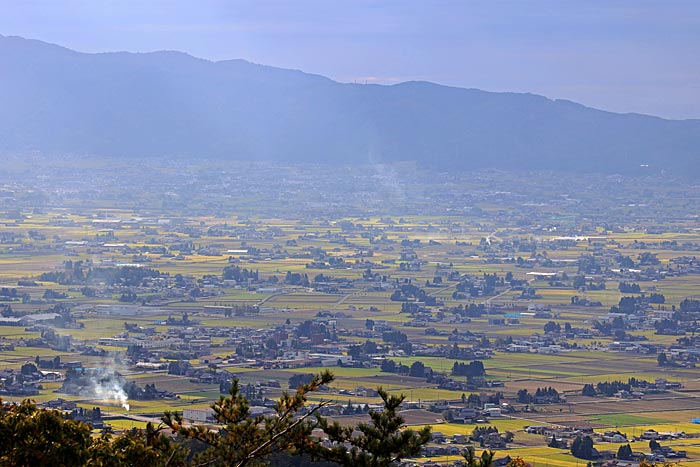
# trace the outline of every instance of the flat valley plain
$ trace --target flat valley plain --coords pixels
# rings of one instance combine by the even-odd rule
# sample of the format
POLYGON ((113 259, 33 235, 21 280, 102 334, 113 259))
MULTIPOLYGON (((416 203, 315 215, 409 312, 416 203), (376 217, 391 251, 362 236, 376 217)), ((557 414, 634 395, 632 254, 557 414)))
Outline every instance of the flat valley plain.
MULTIPOLYGON (((535 465, 572 466, 586 461, 574 458, 567 447, 548 448, 550 437, 525 429, 537 425, 565 432, 580 428, 624 433, 635 452, 649 452, 648 441, 637 438, 650 429, 670 436, 661 443, 688 454, 681 462, 700 462, 700 403, 700 376, 695 366, 698 350, 692 313, 680 317, 681 303, 700 299, 698 200, 700 188, 685 180, 644 173, 628 177, 496 172, 427 174, 419 167, 404 165, 354 168, 286 167, 258 164, 157 167, 100 162, 79 171, 69 161, 51 166, 41 161, 30 164, 18 158, 0 178, 0 305, 6 318, 21 318, 49 312, 63 314, 60 322, 0 326, 0 369, 18 371, 24 364, 56 358, 86 368, 110 368, 140 387, 150 385, 177 396, 130 400, 128 413, 115 401, 58 392, 67 371, 63 366, 56 381, 44 380, 31 398, 41 403, 61 397, 86 408, 101 406, 114 430, 140 426, 168 410, 205 409, 219 397, 222 374, 237 378, 262 400, 275 398, 288 389, 290 377, 330 369, 337 377, 328 390, 314 395, 312 400, 332 400, 340 407, 334 418, 354 423, 367 415, 342 413, 343 408, 378 404, 375 387, 406 395, 406 424, 431 426, 450 441, 430 444, 443 453, 429 459, 449 464, 458 457, 444 446, 464 448, 451 438, 488 424, 515 436, 496 456, 520 456, 535 465), (584 385, 632 379, 647 381, 661 389, 582 395, 584 385), (457 424, 454 419, 472 393, 480 396, 478 421, 457 424), (483 362, 485 378, 452 375, 455 362, 465 363, 483 362), (553 400, 526 400, 521 393, 552 387, 560 396, 553 400), (167 368, 174 361, 187 361, 195 373, 177 374, 167 368), (382 371, 385 360, 411 368, 410 373, 382 371), (488 397, 497 401, 492 410, 490 415, 481 414, 488 397), (623 310, 623 297, 634 297, 632 307, 623 310)), ((596 450, 617 452, 619 446, 594 435, 596 450)), ((3 401, 20 401, 24 395, 4 394, 3 401)))

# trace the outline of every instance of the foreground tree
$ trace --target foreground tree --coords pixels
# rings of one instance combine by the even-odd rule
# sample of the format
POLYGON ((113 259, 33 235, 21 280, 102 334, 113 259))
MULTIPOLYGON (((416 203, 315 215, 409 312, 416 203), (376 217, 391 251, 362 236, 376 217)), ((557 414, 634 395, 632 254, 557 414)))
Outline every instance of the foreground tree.
POLYGON ((145 430, 133 429, 115 437, 107 434, 92 439, 90 426, 84 423, 68 420, 58 411, 39 409, 30 400, 18 405, 0 405, 0 466, 24 467, 49 465, 73 467, 138 467, 233 466, 238 467, 264 465, 307 465, 313 460, 321 459, 350 467, 389 467, 405 457, 418 455, 431 436, 429 426, 419 431, 403 430, 403 419, 397 412, 404 396, 390 396, 380 388, 379 392, 384 402, 384 411, 370 412, 371 423, 362 423, 355 427, 342 427, 336 423, 330 424, 316 412, 327 403, 321 402, 310 408, 304 407, 309 393, 332 381, 333 377, 329 372, 324 372, 298 388, 294 395, 284 394, 278 403, 274 416, 251 416, 248 400, 240 393, 238 382, 234 380, 228 397, 222 397, 213 406, 215 417, 223 426, 218 430, 185 424, 180 414, 166 412, 162 418, 164 425, 147 424, 145 430), (323 428, 334 445, 330 448, 322 441, 310 437, 315 427, 323 428), (191 459, 186 445, 199 453, 191 459), (166 432, 166 427, 172 428, 175 438, 166 432))
POLYGON ((322 417, 317 417, 318 425, 327 435, 333 447, 326 447, 321 443, 316 442, 313 446, 311 452, 315 458, 320 458, 334 462, 346 467, 387 467, 395 465, 402 459, 419 455, 422 447, 430 440, 431 427, 425 427, 418 431, 403 428, 405 420, 396 412, 406 396, 391 396, 379 387, 378 392, 384 404, 383 411, 369 411, 371 423, 360 423, 357 427, 349 426, 342 426, 337 422, 330 424, 322 417))
POLYGON ((162 427, 155 428, 149 423, 145 430, 133 429, 117 437, 107 434, 95 439, 91 438, 91 429, 89 425, 64 418, 59 411, 40 409, 31 401, 27 400, 18 405, 0 405, 0 466, 42 466, 46 465, 76 467, 184 467, 187 450, 173 441, 163 433, 162 427))
POLYGON ((465 459, 467 467, 491 467, 493 464, 495 452, 490 450, 489 451, 485 450, 482 452, 481 457, 477 457, 473 446, 467 446, 466 450, 462 454, 465 459))
POLYGON ((274 416, 251 416, 248 400, 241 394, 238 381, 234 380, 228 397, 221 396, 218 402, 213 405, 214 417, 224 427, 217 431, 201 426, 186 426, 180 413, 166 412, 161 420, 178 435, 204 443, 208 448, 196 458, 197 465, 236 467, 243 467, 249 465, 266 465, 264 459, 274 453, 283 451, 293 454, 310 451, 315 444, 311 439, 311 432, 315 426, 313 415, 327 402, 322 402, 301 414, 309 393, 317 390, 323 385, 333 381, 333 375, 327 371, 316 376, 308 383, 300 386, 294 395, 284 394, 276 406, 274 416))
POLYGON ((519 457, 512 458, 506 465, 506 467, 532 467, 532 465, 527 462, 520 457, 518 456, 519 457))
POLYGON ((134 429, 128 431, 118 437, 114 438, 107 434, 94 440, 89 452, 89 460, 87 465, 91 467, 185 467, 188 450, 180 443, 174 442, 170 437, 163 433, 164 426, 155 427, 149 422, 144 430, 134 429))
POLYGON ((18 405, 5 405, 0 408, 0 465, 7 466, 31 466, 50 465, 72 467, 84 466, 88 459, 88 450, 91 445, 90 427, 84 423, 71 420, 66 420, 56 411, 39 409, 30 401, 26 400, 18 405))
POLYGON ((663 462, 652 462, 645 460, 647 459, 642 459, 639 464, 639 467, 671 467, 679 465, 677 464, 679 463, 663 462))

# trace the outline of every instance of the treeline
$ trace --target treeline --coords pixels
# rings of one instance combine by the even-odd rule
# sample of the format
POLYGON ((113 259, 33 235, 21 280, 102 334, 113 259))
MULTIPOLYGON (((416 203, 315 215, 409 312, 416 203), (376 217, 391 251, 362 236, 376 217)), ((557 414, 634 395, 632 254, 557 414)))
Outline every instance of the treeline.
MULTIPOLYGON (((497 287, 506 285, 506 280, 504 277, 500 277, 495 273, 492 274, 484 273, 481 281, 466 279, 459 282, 456 287, 456 291, 452 295, 452 299, 458 299, 473 298, 482 295, 490 295, 494 294, 497 287)), ((510 278, 512 281, 512 273, 510 273, 510 278)))
POLYGON ((237 283, 246 283, 250 281, 259 281, 259 275, 257 270, 255 271, 250 270, 233 265, 224 267, 222 275, 222 280, 228 280, 233 281, 237 283))
POLYGON ((395 301, 404 301, 415 300, 423 303, 428 306, 435 306, 439 304, 436 298, 427 294, 424 290, 412 284, 409 283, 400 285, 390 296, 390 300, 395 301))
POLYGON ((397 330, 392 331, 386 331, 382 333, 382 340, 388 343, 401 344, 407 342, 408 338, 406 334, 397 330))
POLYGON ((609 313, 614 313, 633 314, 638 312, 648 305, 651 304, 665 304, 665 297, 663 294, 653 293, 647 296, 644 295, 640 296, 629 296, 620 298, 618 305, 612 306, 609 313))
POLYGON ((449 312, 462 317, 476 318, 480 317, 486 313, 486 306, 483 304, 478 304, 470 303, 469 305, 465 305, 461 304, 457 306, 453 307, 449 307, 441 310, 442 311, 449 312))
POLYGON ((700 300, 686 298, 681 302, 679 307, 681 312, 686 313, 700 313, 700 300))
POLYGON ((299 286, 308 287, 310 284, 308 274, 294 273, 287 271, 286 275, 284 280, 285 284, 299 286))
POLYGON ((620 380, 613 381, 599 382, 594 385, 592 384, 584 384, 582 391, 582 395, 592 397, 599 395, 603 395, 611 398, 614 394, 624 390, 630 392, 634 388, 645 388, 650 384, 648 381, 634 378, 629 378, 627 382, 619 381, 620 380))
POLYGON ((229 306, 224 309, 224 317, 238 316, 242 316, 246 315, 259 313, 259 308, 257 305, 239 304, 236 304, 229 306))
MULTIPOLYGON (((421 361, 414 361, 410 367, 401 363, 398 363, 390 359, 385 359, 381 365, 381 371, 384 372, 401 374, 415 377, 432 379, 437 375, 430 366, 425 366, 421 361)), ((473 361, 468 364, 459 362, 454 363, 451 373, 452 376, 461 376, 469 378, 486 376, 486 372, 482 361, 473 361)))
POLYGON ((78 284, 104 283, 110 286, 140 286, 146 278, 152 278, 168 276, 168 273, 163 273, 158 270, 144 267, 127 266, 115 267, 84 268, 80 261, 74 263, 68 262, 64 263, 66 269, 59 271, 54 271, 43 273, 39 276, 39 281, 53 282, 65 285, 78 284))
POLYGON ((620 292, 625 293, 641 293, 641 288, 638 284, 634 283, 620 282, 618 288, 620 292))
POLYGON ((409 375, 410 367, 401 363, 397 364, 394 360, 386 359, 381 364, 380 368, 382 372, 393 373, 405 375, 409 375))
POLYGON ((415 361, 410 367, 401 363, 397 364, 394 360, 387 359, 382 362, 381 367, 382 372, 394 373, 404 375, 420 378, 432 377, 433 371, 431 367, 427 367, 421 361, 415 361))
POLYGON ((541 404, 556 403, 560 401, 561 397, 556 389, 551 387, 544 387, 542 388, 537 388, 534 394, 529 393, 528 389, 522 389, 517 392, 517 402, 525 404, 532 404, 530 403, 541 404))
POLYGON ((477 377, 482 377, 486 375, 486 371, 484 367, 483 362, 477 360, 467 363, 455 362, 452 368, 451 372, 452 376, 477 377))
POLYGON ((0 289, 0 297, 11 299, 14 299, 18 297, 17 289, 13 288, 3 287, 1 288, 0 289))

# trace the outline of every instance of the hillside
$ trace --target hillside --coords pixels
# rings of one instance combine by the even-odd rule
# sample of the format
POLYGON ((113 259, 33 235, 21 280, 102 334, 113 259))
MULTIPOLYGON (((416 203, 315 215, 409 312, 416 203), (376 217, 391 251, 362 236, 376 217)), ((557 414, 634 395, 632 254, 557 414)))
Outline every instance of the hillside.
POLYGON ((638 170, 641 164, 649 164, 652 168, 700 173, 700 120, 673 121, 647 116, 605 112, 569 102, 529 94, 497 93, 443 86, 426 82, 408 82, 390 86, 344 84, 303 72, 258 65, 241 60, 212 62, 176 52, 85 54, 35 40, 0 36, 0 147, 2 153, 36 151, 49 155, 78 154, 129 158, 155 156, 265 160, 288 162, 329 162, 358 163, 408 160, 453 167, 540 168, 629 172, 638 170))

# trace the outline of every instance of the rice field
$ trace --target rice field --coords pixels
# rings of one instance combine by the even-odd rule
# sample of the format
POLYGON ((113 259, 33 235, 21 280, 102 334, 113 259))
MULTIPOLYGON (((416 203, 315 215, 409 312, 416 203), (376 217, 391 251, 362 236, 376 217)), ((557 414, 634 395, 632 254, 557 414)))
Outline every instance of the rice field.
MULTIPOLYGON (((533 270, 579 274, 574 261, 586 253, 611 258, 614 252, 634 258, 641 252, 654 250, 665 268, 681 255, 696 256, 695 250, 661 248, 658 241, 700 242, 698 231, 651 234, 639 231, 609 232, 598 226, 607 239, 598 247, 582 242, 559 249, 551 247, 552 232, 536 233, 539 254, 546 249, 547 257, 561 262, 555 266, 518 267, 517 263, 497 260, 500 254, 491 257, 479 246, 481 239, 494 233, 494 243, 533 237, 527 228, 501 226, 492 218, 477 226, 451 216, 408 216, 399 224, 376 217, 348 220, 385 231, 382 242, 362 232, 342 230, 337 223, 323 220, 256 219, 256 233, 274 231, 274 235, 244 236, 209 235, 207 229, 224 223, 241 228, 251 226, 245 219, 202 216, 191 224, 201 227, 197 237, 191 237, 187 230, 155 226, 149 235, 137 228, 126 227, 115 230, 116 240, 134 249, 149 245, 170 247, 189 240, 201 246, 217 245, 220 254, 187 253, 182 261, 147 253, 147 265, 172 275, 181 274, 198 279, 206 275, 219 275, 229 261, 278 279, 282 294, 259 293, 243 288, 221 287, 212 296, 189 300, 162 300, 163 313, 147 317, 103 316, 89 312, 76 313, 83 329, 57 330, 58 334, 71 334, 75 343, 95 345, 99 338, 123 334, 125 321, 165 332, 169 329, 153 322, 184 312, 201 321, 201 326, 263 328, 292 325, 319 318, 319 311, 333 315, 342 344, 363 343, 366 319, 381 321, 406 334, 410 343, 432 347, 453 346, 450 335, 454 329, 482 333, 495 345, 497 339, 527 341, 543 334, 543 326, 550 320, 590 330, 594 320, 602 320, 623 295, 618 289, 619 280, 607 280, 606 290, 575 290, 568 284, 550 284, 526 274, 533 270), (314 292, 313 287, 287 287, 282 282, 288 270, 313 277, 320 273, 340 279, 361 279, 364 268, 308 268, 310 247, 322 249, 328 256, 375 263, 374 271, 421 286, 439 276, 445 285, 426 288, 427 293, 443 302, 431 308, 425 328, 404 326, 414 317, 400 312, 402 303, 389 300, 390 292, 355 286, 335 293, 314 292), (504 326, 489 323, 489 318, 504 316, 499 312, 460 323, 437 317, 443 308, 474 302, 525 308, 532 304, 551 307, 551 319, 522 315, 517 324, 504 326), (527 286, 536 289, 537 298, 522 298, 519 291, 501 285, 492 293, 465 300, 452 298, 458 281, 447 279, 449 274, 470 274, 478 278, 495 273, 529 281, 527 286), (260 304, 283 311, 229 318, 205 308, 211 305, 260 304), (243 248, 244 244, 268 253, 268 259, 255 259, 245 254, 224 252, 243 248), (402 254, 414 252, 420 259, 414 269, 400 269, 402 254), (572 296, 602 302, 598 307, 571 306, 572 296), (418 246, 401 245, 402 240, 421 240, 418 246), (654 246, 645 250, 637 248, 641 241, 654 246), (372 249, 372 255, 357 254, 372 249), (459 229, 448 228, 457 222, 459 229)), ((599 350, 613 338, 597 336, 574 340, 577 346, 555 354, 495 352, 483 360, 489 382, 504 384, 467 391, 446 391, 425 380, 381 372, 379 368, 313 367, 290 369, 263 369, 261 365, 224 368, 245 383, 278 380, 282 389, 266 388, 267 397, 278 397, 291 375, 331 370, 336 377, 329 390, 312 396, 310 400, 330 400, 338 402, 377 403, 377 398, 352 395, 357 387, 382 387, 393 394, 402 394, 411 401, 460 401, 462 395, 478 394, 487 397, 501 391, 504 399, 523 410, 515 401, 518 390, 552 386, 567 398, 567 403, 535 406, 530 410, 492 418, 487 423, 517 435, 514 444, 501 454, 520 455, 534 465, 570 467, 579 464, 568 452, 544 447, 543 438, 522 431, 529 424, 585 424, 601 429, 619 429, 633 435, 649 429, 700 434, 700 426, 689 422, 700 414, 698 374, 694 368, 659 368, 655 356, 599 350), (684 390, 638 400, 580 396, 582 385, 631 377, 653 381, 659 377, 685 384, 684 390)), ((77 225, 65 226, 50 225, 54 212, 13 224, 8 219, 3 231, 26 234, 30 228, 46 235, 34 251, 18 251, 26 242, 0 245, 0 285, 15 288, 30 299, 9 302, 18 313, 41 312, 58 303, 78 305, 116 303, 119 293, 110 298, 88 299, 74 286, 39 281, 37 286, 17 286, 20 278, 37 278, 41 273, 61 270, 65 260, 133 262, 135 254, 116 250, 59 249, 65 239, 93 238, 100 233, 89 215, 66 215, 77 225), (45 289, 67 293, 69 297, 53 302, 42 300, 45 289)), ((208 407, 219 395, 218 385, 193 383, 187 378, 159 372, 142 373, 120 364, 118 368, 129 380, 177 393, 178 400, 131 401, 131 412, 157 416, 165 410, 208 407)), ((119 347, 102 347, 111 354, 106 360, 48 348, 18 345, 0 354, 2 367, 17 369, 36 357, 80 361, 87 366, 107 366, 127 350, 119 347)), ((638 282, 642 289, 663 293, 670 307, 687 297, 700 296, 700 279, 693 274, 638 282)), ((437 356, 392 356, 393 361, 409 366, 418 360, 435 371, 450 373, 456 360, 437 356)), ((434 430, 449 435, 468 433, 474 426, 445 423, 442 413, 421 412, 413 417, 432 420, 434 430)), ((667 346, 676 343, 678 336, 659 336, 653 328, 630 331, 641 342, 667 346)), ((0 327, 0 337, 12 341, 41 337, 20 327, 0 327)), ((97 405, 114 414, 123 415, 114 403, 60 395, 85 405, 97 405)), ((236 346, 225 346, 226 338, 214 338, 211 353, 222 356, 235 354, 236 346)), ((59 383, 47 383, 35 399, 39 402, 58 397, 59 383)), ((700 456, 700 446, 688 439, 669 443, 683 446, 696 463, 700 456)), ((111 421, 116 430, 143 426, 143 422, 120 418, 111 421)), ((495 214, 501 207, 484 203, 482 209, 495 214)), ((110 211, 111 215, 136 216, 136 211, 110 211)), ((510 253, 528 260, 531 252, 510 253)), ((600 449, 616 449, 600 443, 600 449)), ((380 334, 371 338, 381 344, 380 334)))

